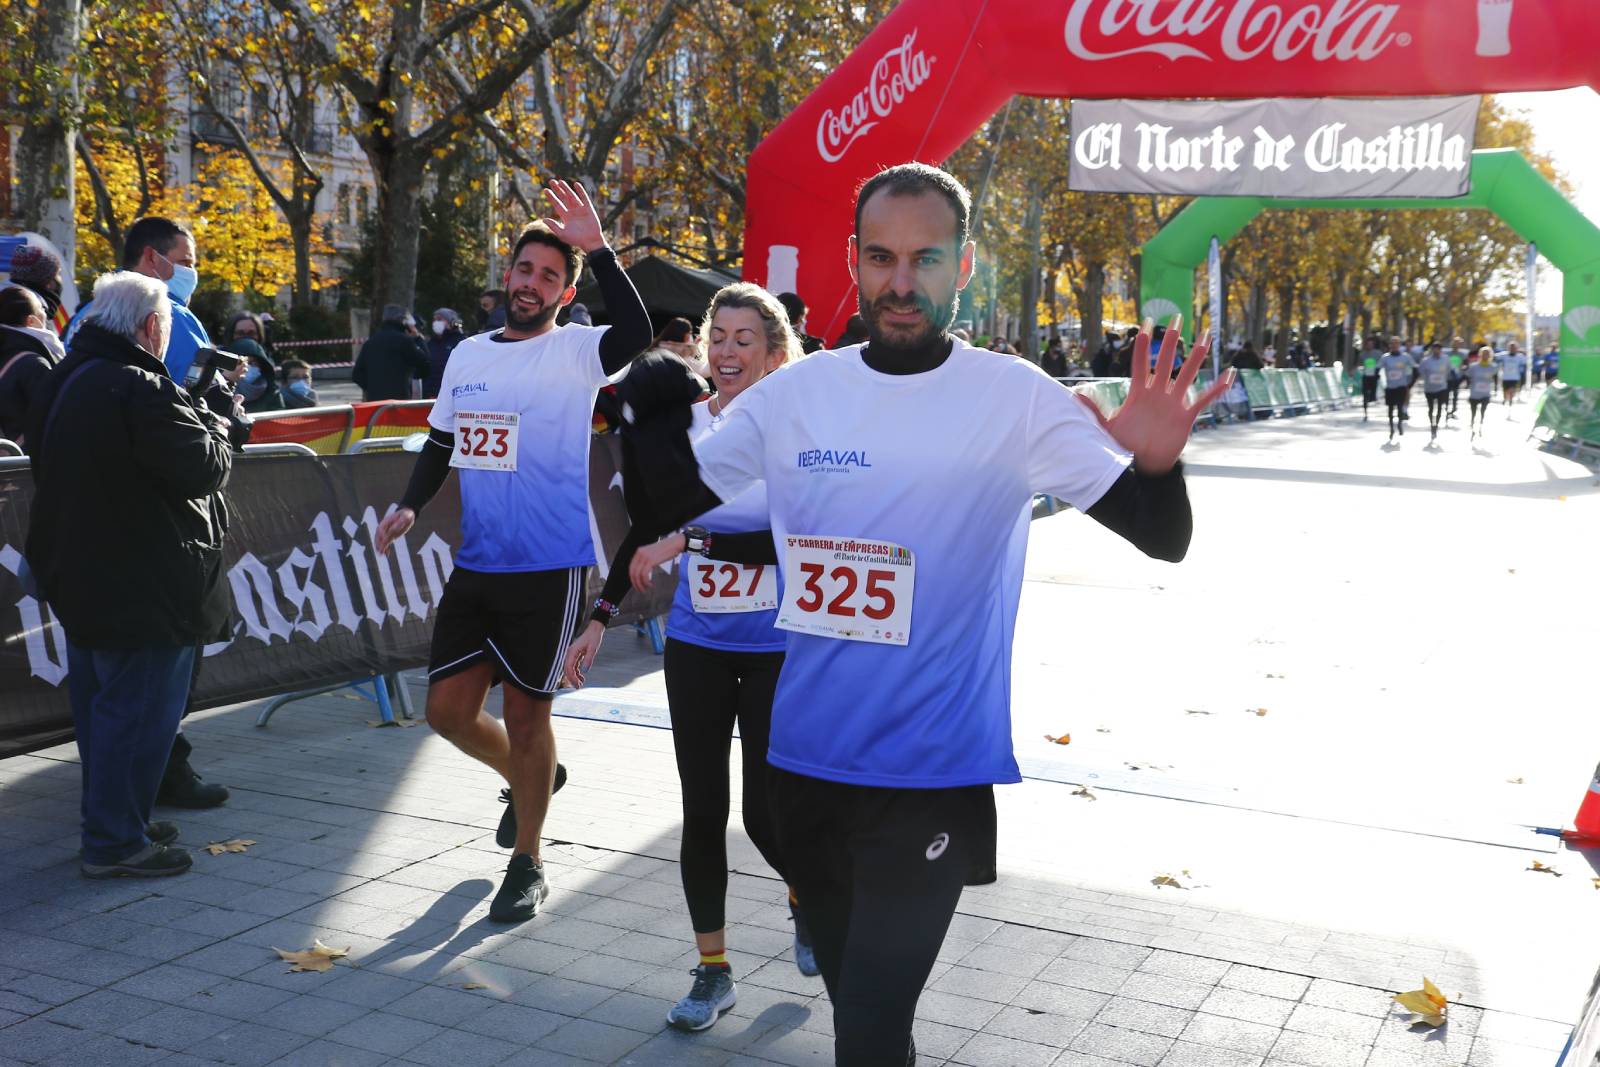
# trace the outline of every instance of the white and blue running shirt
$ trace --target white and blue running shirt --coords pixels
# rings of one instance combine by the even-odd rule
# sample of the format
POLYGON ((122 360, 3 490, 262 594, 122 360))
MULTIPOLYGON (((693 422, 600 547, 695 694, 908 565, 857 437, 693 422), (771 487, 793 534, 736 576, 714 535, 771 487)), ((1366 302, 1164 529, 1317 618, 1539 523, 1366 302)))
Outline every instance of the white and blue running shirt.
POLYGON ((567 324, 538 337, 519 341, 497 341, 488 333, 465 338, 452 350, 428 424, 454 437, 457 412, 517 414, 516 471, 457 469, 462 509, 462 543, 454 564, 478 572, 526 572, 594 565, 596 557, 590 518, 588 475, 593 406, 599 389, 608 382, 599 357, 599 342, 606 328, 567 324))
POLYGON ((1418 367, 1416 361, 1409 352, 1390 352, 1383 355, 1380 360, 1381 367, 1384 372, 1386 388, 1392 389, 1409 386, 1412 372, 1418 367))
POLYGON ((1451 365, 1447 356, 1442 354, 1424 356, 1419 364, 1425 393, 1436 393, 1448 390, 1451 365))
POLYGON ((1473 363, 1464 370, 1469 384, 1469 399, 1487 399, 1491 397, 1499 374, 1498 369, 1492 364, 1483 364, 1473 363))
POLYGON ((1020 781, 1011 741, 1010 660, 1033 493, 1050 493, 1083 511, 1098 501, 1132 461, 1073 394, 1024 360, 980 350, 957 340, 946 363, 931 371, 901 376, 878 373, 863 363, 860 346, 819 353, 768 376, 741 395, 719 432, 695 441, 702 481, 723 500, 733 500, 757 481, 766 481, 771 526, 782 556, 787 535, 882 539, 911 550, 916 567, 908 645, 878 644, 791 632, 774 702, 768 762, 791 772, 834 781, 880 787, 939 788, 1020 781))
MULTIPOLYGON (((787 634, 775 628, 778 610, 723 613, 699 613, 694 610, 691 583, 695 581, 696 565, 706 563, 701 557, 684 552, 679 561, 679 575, 667 628, 669 637, 704 647, 727 651, 780 652, 785 651, 787 634)), ((734 499, 695 519, 693 523, 713 533, 743 533, 768 529, 770 523, 765 485, 757 482, 734 499)), ((709 411, 709 401, 698 403, 692 409, 691 438, 696 439, 718 432, 726 422, 726 413, 738 405, 736 400, 728 405, 721 420, 714 418, 709 411)))
POLYGON ((1525 375, 1527 366, 1527 356, 1520 352, 1512 354, 1508 352, 1500 357, 1500 365, 1503 381, 1511 383, 1520 383, 1525 375))

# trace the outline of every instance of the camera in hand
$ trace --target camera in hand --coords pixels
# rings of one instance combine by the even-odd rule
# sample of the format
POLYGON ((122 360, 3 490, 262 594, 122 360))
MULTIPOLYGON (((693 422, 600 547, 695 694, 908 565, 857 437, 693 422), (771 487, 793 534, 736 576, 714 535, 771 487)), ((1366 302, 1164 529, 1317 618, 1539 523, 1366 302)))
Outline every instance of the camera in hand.
POLYGON ((196 359, 203 362, 199 377, 189 389, 191 397, 200 398, 209 390, 220 372, 232 372, 237 370, 243 365, 243 357, 224 351, 212 348, 202 348, 197 351, 196 359))

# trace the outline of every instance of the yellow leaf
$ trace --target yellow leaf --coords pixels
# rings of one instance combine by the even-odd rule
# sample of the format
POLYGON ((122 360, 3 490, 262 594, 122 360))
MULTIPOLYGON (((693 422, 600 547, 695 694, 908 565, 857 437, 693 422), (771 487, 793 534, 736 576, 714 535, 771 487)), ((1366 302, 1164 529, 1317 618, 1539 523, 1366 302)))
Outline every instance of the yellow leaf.
POLYGON ((1445 1023, 1448 1006, 1448 1000, 1431 980, 1424 976, 1422 989, 1394 995, 1393 1000, 1418 1017, 1415 1021, 1436 1027, 1445 1023))
POLYGON ((1077 785, 1072 794, 1074 796, 1081 797, 1093 801, 1098 801, 1098 796, 1092 792, 1088 786, 1074 783, 1071 784, 1077 785))
POLYGON ((1527 870, 1542 873, 1550 874, 1556 877, 1560 877, 1563 875, 1552 866, 1545 864, 1540 861, 1535 860, 1527 870))
POLYGON ((244 853, 248 847, 255 844, 255 840, 245 839, 231 839, 224 842, 212 842, 205 846, 205 850, 214 856, 226 853, 244 853))
POLYGON ((1158 874, 1151 880, 1151 884, 1157 887, 1168 887, 1182 889, 1186 889, 1190 887, 1184 885, 1177 877, 1169 874, 1158 874))
POLYGON ((1508 784, 1516 784, 1518 785, 1525 784, 1523 777, 1516 777, 1514 778, 1510 778, 1506 780, 1508 784))
POLYGON ((1600 877, 1595 877, 1591 879, 1595 889, 1600 890, 1600 877))
POLYGON ((1253 714, 1259 717, 1265 717, 1268 713, 1268 709, 1263 707, 1261 708, 1246 708, 1247 713, 1253 714))
POLYGON ((488 984, 480 982, 468 982, 461 987, 465 990, 478 990, 491 988, 488 984))
POLYGON ((1046 742, 1062 745, 1066 745, 1071 743, 1071 738, 1070 734, 1063 734, 1058 737, 1051 735, 1044 735, 1046 742))
POLYGON ((325 972, 331 969, 335 959, 347 956, 350 951, 348 947, 342 949, 329 947, 316 938, 311 948, 297 951, 290 951, 274 948, 282 960, 291 963, 290 972, 325 972))

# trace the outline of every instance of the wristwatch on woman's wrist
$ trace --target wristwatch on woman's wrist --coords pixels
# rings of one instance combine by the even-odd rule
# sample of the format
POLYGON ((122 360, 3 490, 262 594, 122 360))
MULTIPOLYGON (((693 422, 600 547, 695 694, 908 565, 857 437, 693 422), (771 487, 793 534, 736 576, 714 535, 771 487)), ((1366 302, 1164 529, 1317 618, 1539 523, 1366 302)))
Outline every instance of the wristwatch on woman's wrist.
POLYGON ((697 526, 688 526, 681 531, 685 539, 687 552, 703 556, 707 556, 712 541, 712 537, 705 528, 697 526))

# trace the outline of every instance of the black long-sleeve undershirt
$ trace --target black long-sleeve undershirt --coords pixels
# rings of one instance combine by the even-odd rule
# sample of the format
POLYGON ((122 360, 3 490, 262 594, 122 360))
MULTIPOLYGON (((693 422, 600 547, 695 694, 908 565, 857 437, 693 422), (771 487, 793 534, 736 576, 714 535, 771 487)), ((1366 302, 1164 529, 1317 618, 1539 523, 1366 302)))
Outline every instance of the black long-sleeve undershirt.
POLYGON ((1169 562, 1178 562, 1184 559, 1192 537, 1193 518, 1180 461, 1165 475, 1153 476, 1142 474, 1130 466, 1094 505, 1087 510, 1088 515, 1132 544, 1146 555, 1169 562))
MULTIPOLYGON (((749 566, 778 564, 778 557, 772 533, 769 529, 742 533, 718 533, 713 531, 705 558, 720 562, 729 562, 749 566)), ((634 525, 630 529, 613 558, 599 599, 613 606, 620 605, 631 583, 629 569, 633 557, 638 549, 657 540, 658 536, 642 526, 634 525)), ((595 608, 590 620, 606 621, 604 609, 595 608)))
MULTIPOLYGON (((614 251, 607 247, 590 254, 589 263, 613 321, 599 341, 598 354, 604 374, 614 375, 650 346, 654 336, 649 315, 631 280, 622 269, 614 251)), ((442 487, 449 474, 449 462, 454 442, 452 434, 431 428, 428 441, 419 455, 400 505, 418 513, 442 487)), ((513 341, 497 334, 495 340, 513 341)))

